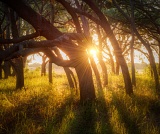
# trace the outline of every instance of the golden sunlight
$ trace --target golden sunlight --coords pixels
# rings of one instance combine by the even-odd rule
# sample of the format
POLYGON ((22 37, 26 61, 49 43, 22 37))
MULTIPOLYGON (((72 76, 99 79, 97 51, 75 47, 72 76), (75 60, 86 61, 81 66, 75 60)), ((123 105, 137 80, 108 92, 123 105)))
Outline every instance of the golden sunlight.
POLYGON ((88 51, 91 57, 92 56, 93 57, 95 62, 96 62, 97 65, 98 61, 98 57, 97 59, 98 50, 94 48, 90 48, 92 49, 88 49, 90 50, 88 51))
POLYGON ((97 52, 97 50, 95 49, 90 49, 89 51, 90 55, 95 56, 96 56, 97 52))

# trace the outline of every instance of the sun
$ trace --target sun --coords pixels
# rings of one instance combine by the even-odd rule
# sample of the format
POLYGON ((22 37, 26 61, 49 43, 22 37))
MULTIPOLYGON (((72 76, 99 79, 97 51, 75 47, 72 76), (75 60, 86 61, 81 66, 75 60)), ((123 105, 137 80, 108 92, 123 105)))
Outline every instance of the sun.
POLYGON ((94 48, 92 48, 88 50, 89 54, 89 55, 93 57, 95 62, 96 62, 97 65, 98 61, 98 57, 97 59, 98 51, 98 50, 94 48))
POLYGON ((95 56, 97 55, 97 50, 95 49, 90 49, 89 51, 90 55, 95 56))

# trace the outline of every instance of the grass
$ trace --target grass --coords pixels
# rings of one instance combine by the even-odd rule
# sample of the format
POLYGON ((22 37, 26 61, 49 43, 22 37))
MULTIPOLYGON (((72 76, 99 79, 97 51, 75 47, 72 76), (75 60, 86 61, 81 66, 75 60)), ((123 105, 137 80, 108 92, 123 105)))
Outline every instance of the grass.
POLYGON ((95 102, 90 102, 83 104, 79 103, 79 98, 76 94, 75 89, 69 89, 65 75, 58 75, 54 74, 53 79, 53 84, 49 84, 47 76, 40 77, 40 73, 38 71, 31 72, 29 71, 25 72, 25 87, 21 90, 15 90, 15 78, 11 77, 6 80, 0 80, 0 134, 107 134, 160 134, 160 102, 155 93, 154 92, 154 85, 153 80, 149 77, 145 75, 137 75, 137 87, 134 87, 134 95, 130 97, 124 94, 124 88, 122 76, 109 75, 109 85, 102 90, 96 90, 97 98, 95 102))

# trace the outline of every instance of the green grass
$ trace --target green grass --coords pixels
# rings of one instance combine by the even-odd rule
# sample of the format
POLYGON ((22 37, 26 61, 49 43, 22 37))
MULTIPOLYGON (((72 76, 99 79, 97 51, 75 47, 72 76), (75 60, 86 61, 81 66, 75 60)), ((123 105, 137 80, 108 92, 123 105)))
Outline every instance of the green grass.
POLYGON ((155 93, 154 92, 154 85, 153 81, 150 77, 143 75, 137 75, 137 87, 134 87, 134 95, 131 97, 127 96, 124 91, 124 86, 122 76, 118 76, 112 75, 109 76, 109 85, 102 90, 96 90, 97 98, 94 102, 90 102, 83 104, 79 102, 79 97, 76 93, 76 89, 69 89, 65 75, 58 75, 54 74, 53 79, 53 84, 49 84, 47 76, 40 77, 40 72, 36 71, 32 72, 27 71, 25 74, 25 88, 19 90, 15 90, 15 78, 11 77, 6 80, 0 80, 0 134, 108 134, 160 134, 160 102, 155 93))

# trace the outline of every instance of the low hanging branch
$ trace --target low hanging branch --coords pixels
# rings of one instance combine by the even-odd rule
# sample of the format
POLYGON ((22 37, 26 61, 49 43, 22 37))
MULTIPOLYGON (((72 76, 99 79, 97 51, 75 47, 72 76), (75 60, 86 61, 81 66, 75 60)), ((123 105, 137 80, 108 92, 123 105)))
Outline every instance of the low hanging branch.
POLYGON ((35 32, 35 33, 28 35, 17 38, 11 39, 0 39, 0 46, 4 44, 17 43, 19 43, 26 40, 32 39, 39 36, 38 32, 35 32))
POLYGON ((81 40, 81 41, 86 38, 85 37, 83 34, 69 33, 71 34, 64 34, 58 38, 54 40, 35 41, 26 41, 16 44, 5 50, 2 50, 0 53, 0 59, 1 61, 6 60, 8 60, 22 56, 22 57, 27 56, 31 54, 37 53, 40 52, 44 52, 50 59, 50 61, 60 66, 67 67, 74 67, 76 66, 75 61, 77 59, 69 60, 64 60, 57 57, 56 57, 52 51, 52 48, 59 46, 65 46, 70 45, 71 40, 81 40), (19 46, 24 46, 21 48, 25 48, 23 50, 19 50, 19 46))

